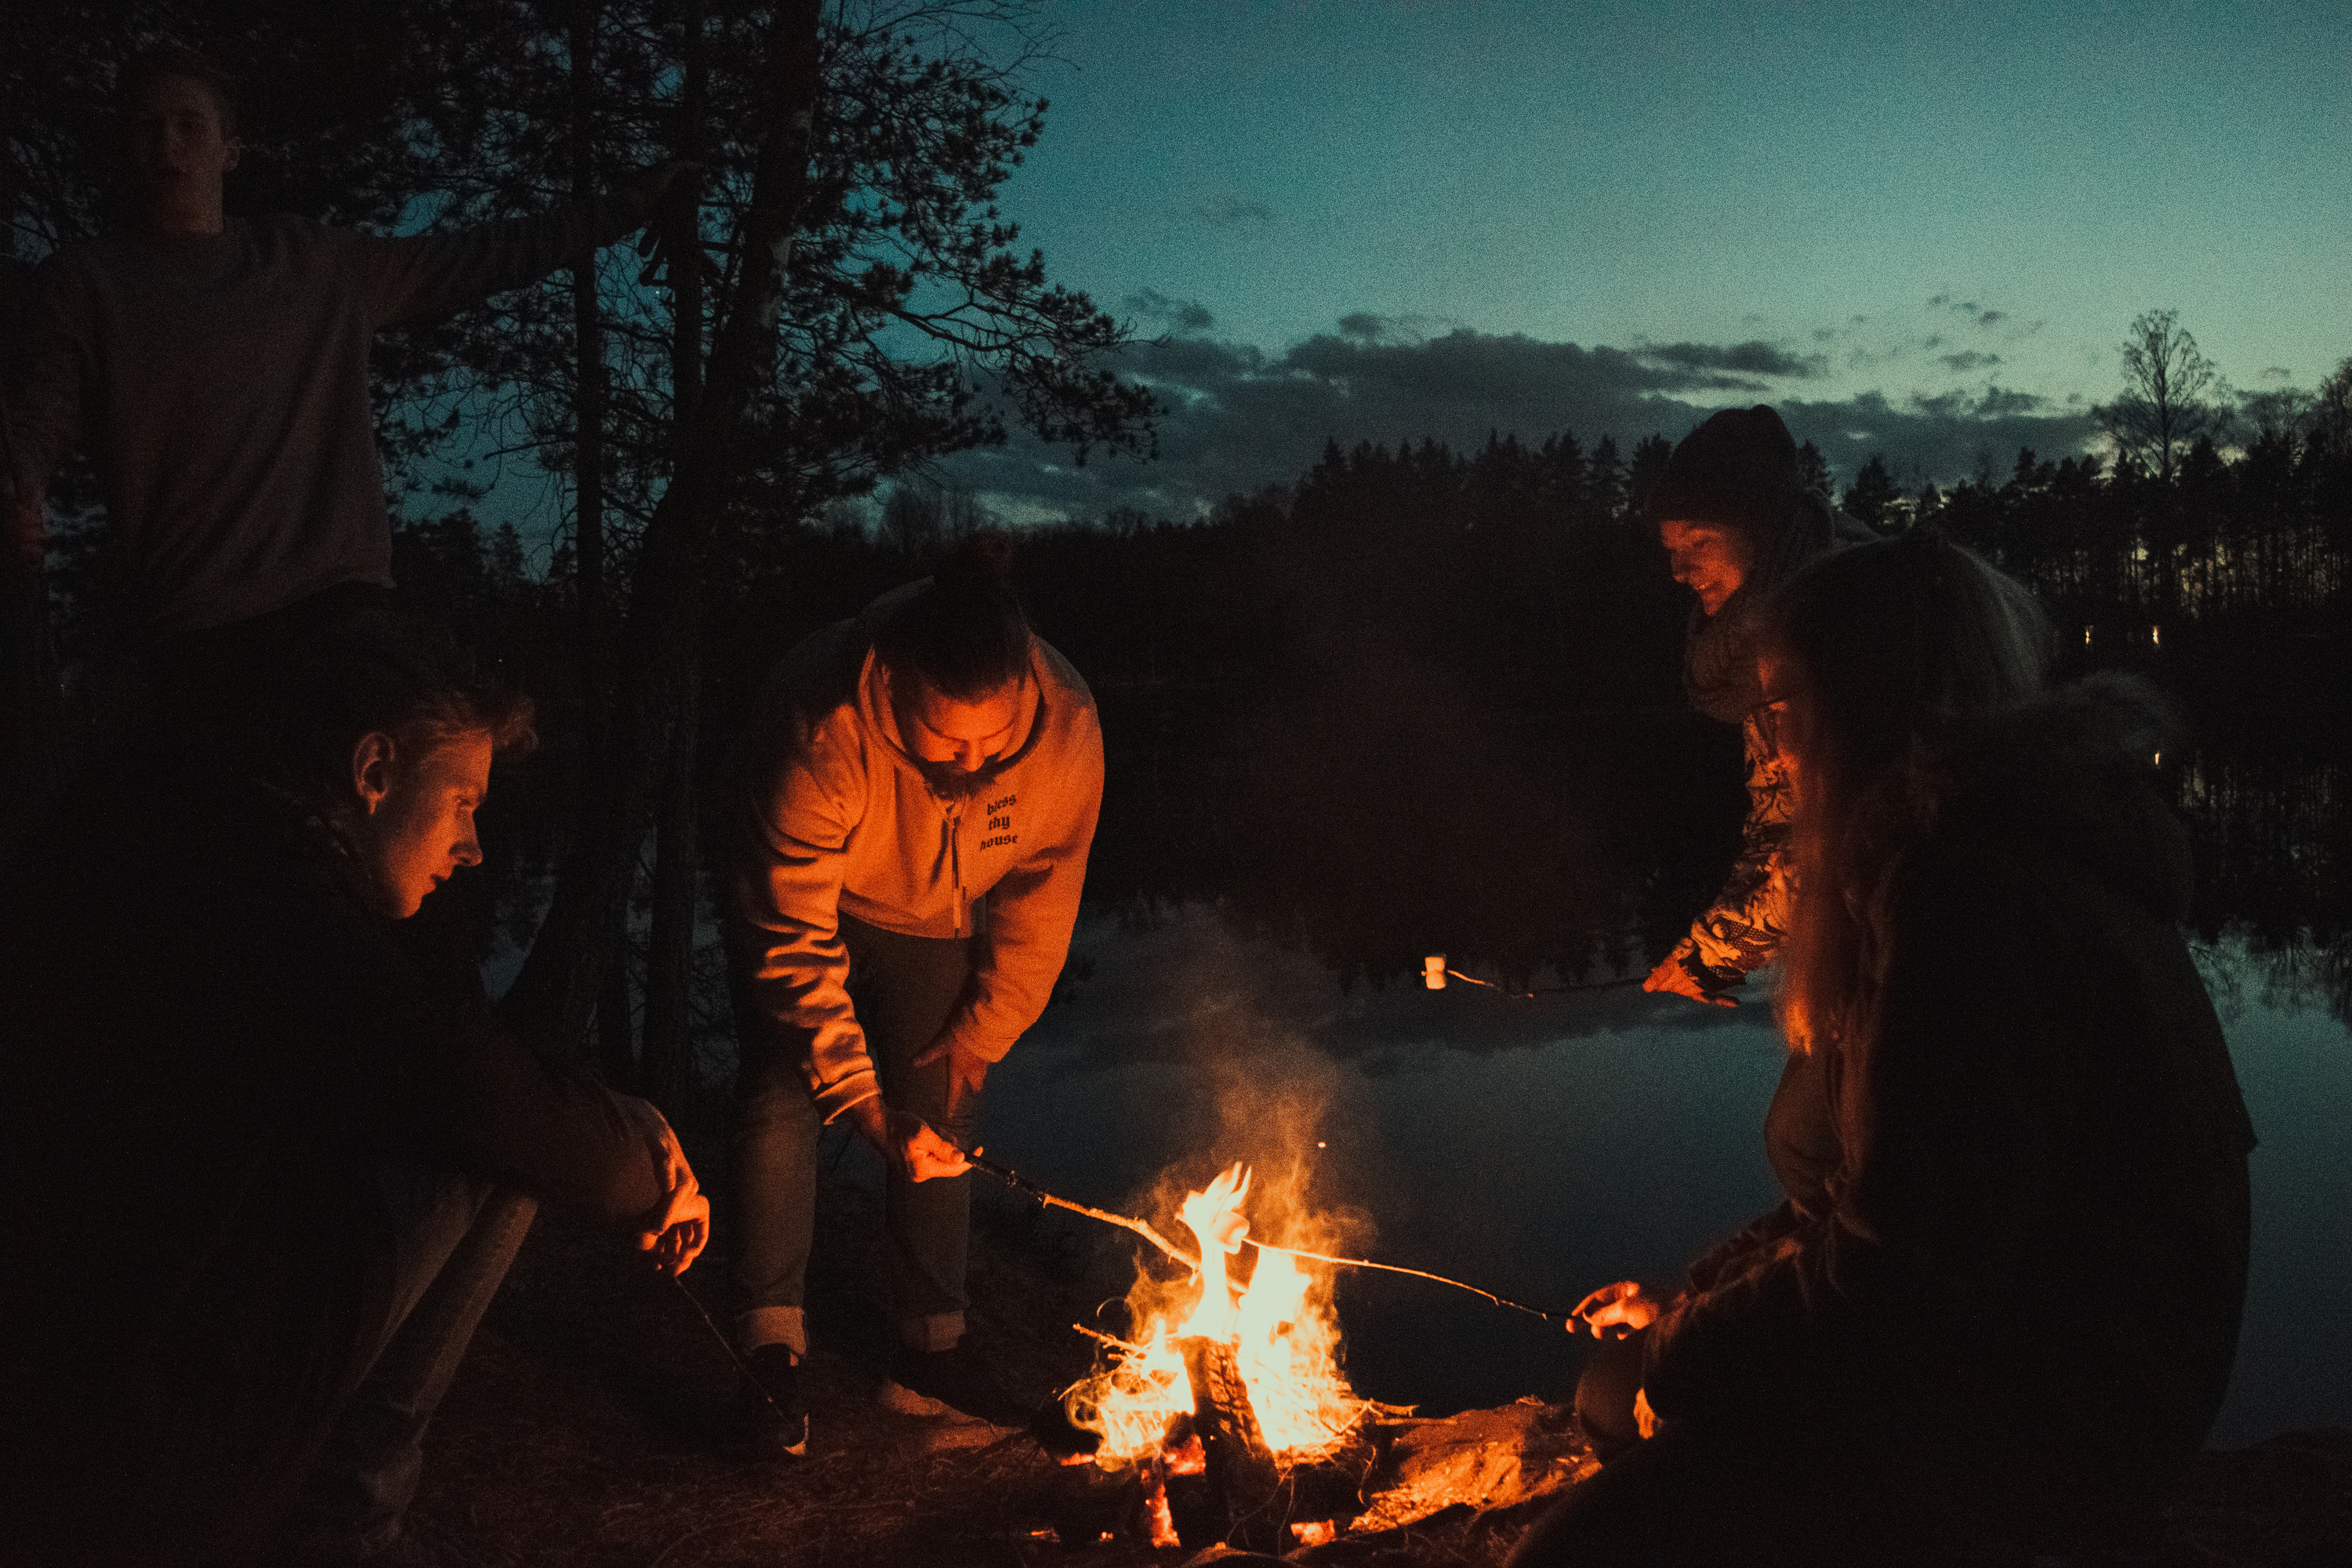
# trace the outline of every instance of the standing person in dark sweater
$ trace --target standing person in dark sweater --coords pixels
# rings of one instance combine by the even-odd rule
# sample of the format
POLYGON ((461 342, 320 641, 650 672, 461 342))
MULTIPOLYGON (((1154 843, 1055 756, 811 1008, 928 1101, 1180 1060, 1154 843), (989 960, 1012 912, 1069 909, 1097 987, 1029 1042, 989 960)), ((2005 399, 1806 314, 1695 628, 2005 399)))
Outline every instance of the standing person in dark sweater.
POLYGON ((268 727, 215 740, 212 753, 105 765, 0 884, 0 1098, 16 1128, 0 1145, 0 1178, 42 1230, 41 1256, 0 1272, 0 1542, 9 1564, 172 1565, 251 1559, 290 1564, 406 1562, 397 1510, 365 1542, 306 1517, 289 1540, 287 1521, 311 1462, 362 1383, 404 1354, 437 1399, 479 1314, 471 1291, 446 1289, 493 1184, 507 1183, 638 1239, 671 1272, 687 1268, 707 1238, 709 1206, 659 1112, 527 1050, 496 1024, 469 953, 439 947, 414 916, 436 884, 480 858, 472 826, 496 750, 528 737, 529 708, 373 644, 330 643, 256 709, 268 727), (446 1321, 425 1343, 403 1329, 436 1313, 446 1321))
POLYGON ((114 544, 130 568, 147 638, 160 644, 282 612, 335 589, 391 587, 391 534, 367 381, 369 344, 379 329, 427 321, 572 264, 644 225, 687 165, 663 163, 594 203, 445 235, 387 238, 285 215, 249 219, 224 215, 224 180, 243 153, 229 79, 200 54, 169 48, 139 56, 122 68, 121 95, 139 216, 123 233, 62 249, 43 264, 26 367, 15 392, 11 523, 20 554, 40 552, 42 497, 55 467, 78 443, 88 447, 100 469, 114 544))

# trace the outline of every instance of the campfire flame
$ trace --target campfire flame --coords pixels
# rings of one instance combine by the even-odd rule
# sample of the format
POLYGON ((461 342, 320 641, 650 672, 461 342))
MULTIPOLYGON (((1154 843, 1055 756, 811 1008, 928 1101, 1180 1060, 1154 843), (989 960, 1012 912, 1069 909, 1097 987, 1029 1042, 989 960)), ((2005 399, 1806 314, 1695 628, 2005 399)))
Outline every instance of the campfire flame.
MULTIPOLYGON (((1234 1278, 1252 1226, 1242 1207, 1253 1186, 1250 1168, 1238 1163, 1182 1200, 1178 1214, 1199 1242, 1200 1267, 1191 1279, 1171 1284, 1140 1269, 1128 1299, 1136 1322, 1145 1325, 1138 1343, 1116 1345, 1097 1373, 1068 1392, 1064 1402, 1073 1423, 1103 1436, 1097 1460, 1107 1467, 1160 1453, 1174 1416, 1192 1415, 1195 1402, 1178 1341, 1205 1337, 1231 1343, 1266 1446, 1286 1462, 1318 1458, 1339 1446, 1367 1406, 1352 1394, 1338 1366, 1339 1333, 1328 1269, 1310 1270, 1272 1244, 1248 1248, 1254 1263, 1244 1280, 1234 1278)), ((1283 1243, 1301 1245, 1303 1240, 1284 1229, 1283 1243)))

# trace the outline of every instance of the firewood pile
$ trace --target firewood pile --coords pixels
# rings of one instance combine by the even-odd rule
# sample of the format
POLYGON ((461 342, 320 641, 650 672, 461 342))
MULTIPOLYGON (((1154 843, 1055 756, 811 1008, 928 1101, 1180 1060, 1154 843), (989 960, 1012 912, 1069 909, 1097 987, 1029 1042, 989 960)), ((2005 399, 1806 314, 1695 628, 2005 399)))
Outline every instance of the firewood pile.
POLYGON ((1066 1546, 1111 1542, 1260 1552, 1300 1563, 1361 1561, 1360 1548, 1451 1510, 1483 1515, 1520 1510, 1587 1478, 1600 1467, 1566 1407, 1534 1400, 1441 1418, 1369 1415, 1342 1444, 1311 1460, 1288 1464, 1266 1447, 1228 1345, 1203 1338, 1182 1342, 1195 1401, 1192 1413, 1172 1418, 1158 1452, 1109 1464, 1067 1464, 1038 1506, 1066 1546))

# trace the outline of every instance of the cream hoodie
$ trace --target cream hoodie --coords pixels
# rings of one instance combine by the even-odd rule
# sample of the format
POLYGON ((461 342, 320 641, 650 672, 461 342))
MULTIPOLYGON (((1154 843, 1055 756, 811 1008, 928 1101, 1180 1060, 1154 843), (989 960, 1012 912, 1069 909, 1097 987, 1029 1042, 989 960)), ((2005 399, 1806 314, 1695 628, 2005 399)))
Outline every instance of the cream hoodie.
POLYGON ((772 1042, 800 1055, 813 1095, 828 1121, 881 1089, 847 991, 848 958, 839 934, 839 913, 902 934, 938 938, 976 934, 972 904, 986 896, 968 994, 946 1029, 956 1046, 993 1063, 1041 1014, 1066 958, 1100 803, 1104 763, 1092 694, 1067 660, 1037 638, 1015 730, 1024 736, 986 790, 962 800, 940 800, 904 747, 873 645, 876 630, 920 584, 909 584, 798 645, 771 673, 730 769, 729 809, 743 828, 727 909, 730 957, 749 1007, 742 1026, 772 1028, 772 1042))

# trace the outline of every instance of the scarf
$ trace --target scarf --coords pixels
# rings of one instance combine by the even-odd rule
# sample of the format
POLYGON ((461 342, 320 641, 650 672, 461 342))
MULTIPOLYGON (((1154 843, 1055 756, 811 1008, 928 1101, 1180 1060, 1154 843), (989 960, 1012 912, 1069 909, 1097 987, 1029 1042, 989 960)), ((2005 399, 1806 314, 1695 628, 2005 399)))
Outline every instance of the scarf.
POLYGON ((1876 536, 1858 522, 1834 510, 1820 492, 1806 490, 1793 498, 1785 524, 1750 568, 1742 584, 1712 617, 1693 605, 1686 628, 1684 686, 1693 708, 1719 721, 1737 724, 1763 700, 1756 667, 1755 644, 1771 598, 1780 587, 1813 559, 1844 545, 1867 542, 1876 536))

